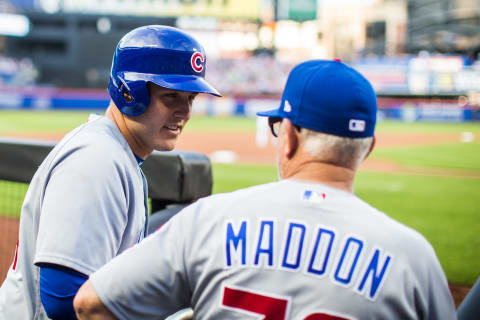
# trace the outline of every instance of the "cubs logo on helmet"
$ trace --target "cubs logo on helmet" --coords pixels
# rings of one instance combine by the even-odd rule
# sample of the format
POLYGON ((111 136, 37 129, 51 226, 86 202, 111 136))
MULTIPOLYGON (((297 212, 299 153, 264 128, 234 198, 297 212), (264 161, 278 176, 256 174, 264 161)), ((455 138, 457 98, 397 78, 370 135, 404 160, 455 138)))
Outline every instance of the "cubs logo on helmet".
POLYGON ((203 68, 203 64, 205 61, 205 59, 202 53, 200 52, 196 52, 192 54, 191 61, 191 65, 194 71, 198 73, 202 72, 203 68))

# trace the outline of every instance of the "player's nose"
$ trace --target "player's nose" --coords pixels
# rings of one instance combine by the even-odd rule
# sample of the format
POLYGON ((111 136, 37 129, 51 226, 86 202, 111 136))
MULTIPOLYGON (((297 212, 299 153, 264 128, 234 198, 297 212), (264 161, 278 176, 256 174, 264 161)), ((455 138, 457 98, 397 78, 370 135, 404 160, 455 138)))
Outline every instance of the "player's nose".
POLYGON ((174 109, 173 115, 177 118, 183 119, 187 119, 190 118, 190 114, 191 108, 192 107, 191 102, 187 99, 181 99, 175 106, 175 111, 174 109))
POLYGON ((176 104, 174 114, 176 117, 183 118, 187 117, 189 118, 191 110, 192 103, 190 99, 187 97, 182 97, 182 99, 179 99, 176 104))

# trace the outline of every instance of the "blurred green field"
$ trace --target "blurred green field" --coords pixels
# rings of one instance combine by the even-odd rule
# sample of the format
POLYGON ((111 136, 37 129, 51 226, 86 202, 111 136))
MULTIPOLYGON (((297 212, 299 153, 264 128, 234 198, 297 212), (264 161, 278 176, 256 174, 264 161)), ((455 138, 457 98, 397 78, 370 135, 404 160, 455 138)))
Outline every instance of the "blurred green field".
MULTIPOLYGON (((0 135, 20 133, 45 132, 66 132, 85 122, 91 112, 85 111, 18 111, 0 110, 0 135)), ((254 131, 256 126, 255 120, 250 118, 242 117, 225 117, 219 118, 203 116, 193 116, 185 128, 186 131, 218 132, 233 131, 254 131)))
MULTIPOLYGON (((480 275, 480 173, 480 142, 460 143, 450 142, 431 146, 385 147, 376 149, 371 155, 371 159, 390 161, 402 166, 440 170, 444 170, 452 176, 446 176, 360 171, 355 184, 355 192, 360 197, 397 220, 416 229, 426 237, 433 245, 449 280, 455 283, 472 285, 480 275)), ((24 112, 0 111, 0 136, 7 133, 63 131, 67 131, 84 122, 88 116, 88 112, 24 112)), ((278 180, 274 165, 213 164, 214 185, 213 193, 226 192, 258 184, 278 180)), ((480 135, 480 124, 447 123, 403 123, 386 121, 378 124, 377 133, 427 132, 435 134, 448 132, 453 133, 471 132, 477 136, 480 135)), ((255 120, 247 118, 215 118, 194 116, 185 129, 192 132, 211 131, 215 132, 234 131, 246 132, 255 130, 255 120)), ((8 189, 13 184, 9 182, 0 182, 0 197, 2 212, 8 215, 17 215, 20 199, 16 199, 9 205, 1 199, 10 198, 8 189)), ((26 188, 21 186, 14 184, 16 188, 26 188)))
POLYGON ((57 111, 53 112, 49 111, 18 111, 0 110, 0 134, 6 134, 40 132, 66 132, 85 122, 88 118, 90 112, 64 111, 57 111))
MULTIPOLYGON (((428 146, 420 146, 388 148, 378 148, 373 151, 371 155, 371 159, 377 159, 388 160, 404 166, 444 169, 456 169, 462 171, 471 171, 480 170, 480 148, 480 142, 472 142, 468 143, 446 143, 438 145, 428 146)), ((476 175, 480 174, 480 171, 476 175)))
MULTIPOLYGON (((0 110, 0 134, 20 132, 51 132, 66 131, 70 130, 86 121, 91 111, 22 111, 0 110)), ((410 123, 391 121, 383 121, 378 123, 377 128, 377 133, 425 132, 458 132, 459 134, 466 131, 480 134, 480 123, 475 123, 471 124, 467 123, 410 123)), ((239 117, 221 117, 193 116, 185 129, 187 131, 208 131, 212 132, 235 131, 254 131, 256 126, 255 118, 239 117)))

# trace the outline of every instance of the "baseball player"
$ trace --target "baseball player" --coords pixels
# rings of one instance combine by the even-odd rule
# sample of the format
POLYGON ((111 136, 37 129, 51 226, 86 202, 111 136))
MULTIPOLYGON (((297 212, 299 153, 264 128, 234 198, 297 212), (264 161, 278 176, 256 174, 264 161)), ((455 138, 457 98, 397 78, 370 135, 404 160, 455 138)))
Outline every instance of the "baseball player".
POLYGON ((206 59, 202 46, 193 38, 180 30, 170 27, 154 25, 135 29, 124 36, 119 42, 114 54, 108 88, 111 100, 105 115, 80 126, 68 134, 60 141, 43 162, 31 181, 22 209, 20 224, 19 240, 14 260, 5 281, 0 289, 0 320, 63 319, 75 319, 73 299, 78 289, 90 274, 119 254, 142 240, 146 236, 148 214, 147 195, 147 183, 140 166, 144 159, 154 150, 172 150, 180 133, 189 119, 193 100, 198 93, 220 94, 204 80, 206 59))
POLYGON ((423 236, 372 207, 353 194, 353 182, 358 167, 373 148, 377 108, 375 92, 369 82, 356 71, 340 61, 313 60, 299 64, 290 72, 279 109, 257 113, 267 117, 274 136, 278 136, 277 163, 280 181, 202 199, 181 211, 161 228, 138 245, 120 255, 94 273, 79 291, 74 302, 79 319, 160 319, 182 308, 192 307, 195 319, 263 319, 268 320, 301 319, 315 320, 326 319, 455 319, 455 309, 445 276, 433 249, 423 236))

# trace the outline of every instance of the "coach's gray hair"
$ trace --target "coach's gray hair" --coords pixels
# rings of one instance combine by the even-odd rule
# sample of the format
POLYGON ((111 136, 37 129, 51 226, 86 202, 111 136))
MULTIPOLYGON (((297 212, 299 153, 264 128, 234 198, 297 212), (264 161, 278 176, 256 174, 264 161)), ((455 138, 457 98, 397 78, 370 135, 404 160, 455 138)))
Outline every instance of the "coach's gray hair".
POLYGON ((349 168, 356 168, 366 156, 370 148, 373 137, 363 138, 349 138, 336 136, 322 133, 302 128, 301 133, 304 143, 304 150, 312 157, 319 161, 336 165, 349 168))

